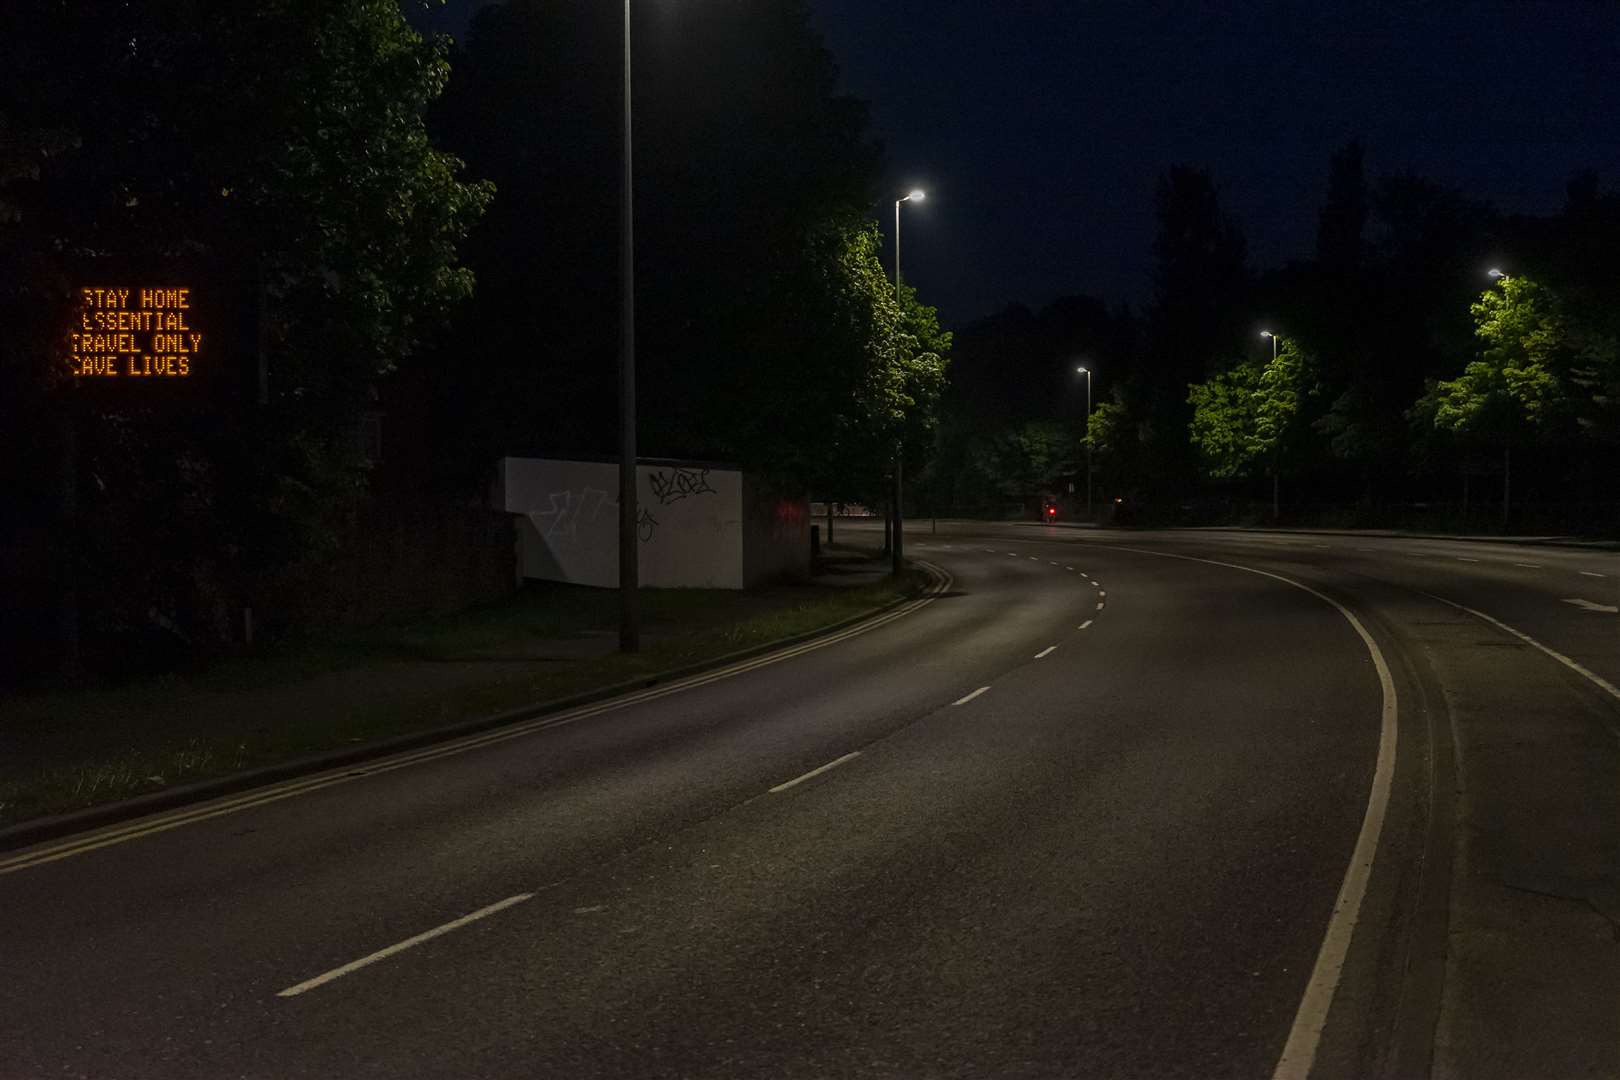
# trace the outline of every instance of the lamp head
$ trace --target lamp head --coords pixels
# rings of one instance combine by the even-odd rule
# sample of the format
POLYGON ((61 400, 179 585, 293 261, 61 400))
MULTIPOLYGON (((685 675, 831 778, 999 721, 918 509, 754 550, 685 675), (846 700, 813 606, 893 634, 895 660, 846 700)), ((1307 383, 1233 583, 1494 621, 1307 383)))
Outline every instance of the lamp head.
POLYGON ((1088 368, 1084 366, 1079 366, 1075 369, 1077 373, 1084 373, 1089 374, 1088 368))
POLYGON ((926 197, 926 193, 920 189, 914 189, 905 196, 901 201, 923 201, 926 197))
POLYGON ((1275 338, 1276 335, 1272 332, 1268 330, 1262 330, 1259 335, 1263 338, 1275 338))
POLYGON ((1504 279, 1508 276, 1505 272, 1498 268, 1492 268, 1486 273, 1493 279, 1504 279))

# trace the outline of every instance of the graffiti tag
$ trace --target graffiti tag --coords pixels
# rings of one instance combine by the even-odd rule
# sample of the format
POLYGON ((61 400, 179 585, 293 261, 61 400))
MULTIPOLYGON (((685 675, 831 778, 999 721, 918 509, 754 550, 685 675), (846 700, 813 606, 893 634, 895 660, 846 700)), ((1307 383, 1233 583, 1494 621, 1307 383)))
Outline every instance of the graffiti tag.
POLYGON ((653 493, 664 506, 688 497, 717 493, 707 480, 709 468, 700 469, 677 467, 667 472, 654 470, 649 477, 649 485, 653 493))
POLYGON ((568 490, 550 493, 550 509, 530 512, 530 517, 537 529, 547 540, 577 543, 580 522, 594 523, 605 508, 617 508, 617 502, 610 500, 608 492, 587 487, 577 494, 568 490))

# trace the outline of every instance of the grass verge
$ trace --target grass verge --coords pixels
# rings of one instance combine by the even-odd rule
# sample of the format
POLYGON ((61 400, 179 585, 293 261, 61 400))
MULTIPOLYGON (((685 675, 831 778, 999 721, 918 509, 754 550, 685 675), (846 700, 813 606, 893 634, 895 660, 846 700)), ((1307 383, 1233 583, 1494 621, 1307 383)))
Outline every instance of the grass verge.
POLYGON ((192 671, 116 687, 49 691, 0 698, 0 827, 333 749, 451 724, 647 677, 834 624, 923 590, 928 577, 915 570, 899 581, 884 578, 857 585, 783 585, 744 593, 722 590, 642 590, 643 650, 629 655, 617 652, 617 593, 551 583, 530 583, 508 602, 461 613, 310 639, 192 671))

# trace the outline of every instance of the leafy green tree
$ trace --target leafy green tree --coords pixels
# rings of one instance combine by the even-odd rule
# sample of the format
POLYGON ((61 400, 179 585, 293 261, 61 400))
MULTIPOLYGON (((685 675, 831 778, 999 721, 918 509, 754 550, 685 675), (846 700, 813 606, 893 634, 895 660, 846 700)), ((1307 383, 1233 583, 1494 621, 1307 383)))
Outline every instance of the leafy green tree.
POLYGON ((1569 437, 1578 430, 1579 384, 1585 372, 1552 292, 1529 278, 1513 276, 1486 290, 1470 307, 1482 351, 1456 379, 1433 381, 1410 413, 1414 422, 1457 437, 1466 443, 1498 445, 1503 453, 1503 518, 1506 522, 1511 508, 1511 460, 1513 447, 1569 437))
POLYGON ((1262 467, 1269 471, 1273 482, 1273 518, 1279 514, 1279 478, 1285 441, 1296 429, 1302 403, 1309 390, 1310 361, 1293 340, 1285 340, 1273 360, 1263 363, 1246 360, 1204 382, 1189 385, 1188 401, 1193 410, 1190 435, 1212 477, 1233 477, 1262 467))
POLYGON ((900 350, 896 358, 903 374, 900 432, 908 472, 926 466, 932 454, 939 425, 941 402, 948 383, 953 335, 939 326, 937 308, 920 302, 914 288, 902 283, 900 290, 900 350))

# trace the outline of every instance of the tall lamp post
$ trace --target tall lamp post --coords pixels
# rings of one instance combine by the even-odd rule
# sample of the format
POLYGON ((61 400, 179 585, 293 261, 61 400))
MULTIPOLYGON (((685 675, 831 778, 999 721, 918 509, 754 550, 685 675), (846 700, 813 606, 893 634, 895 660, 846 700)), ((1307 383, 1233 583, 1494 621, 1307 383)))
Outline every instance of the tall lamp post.
POLYGON ((637 487, 637 458, 635 408, 635 350, 631 45, 631 0, 623 0, 623 159, 621 225, 621 300, 619 409, 620 415, 619 551, 620 649, 624 652, 638 652, 640 641, 637 487))
MULTIPOLYGON (((902 469, 903 443, 897 437, 893 467, 891 560, 893 574, 897 576, 903 571, 902 509, 902 469)), ((915 201, 920 202, 926 198, 925 191, 914 189, 904 197, 895 201, 895 290, 897 305, 901 304, 900 224, 901 219, 900 210, 902 203, 915 201)))
POLYGON ((1089 368, 1085 366, 1078 366, 1076 372, 1086 375, 1086 434, 1085 438, 1086 448, 1086 497, 1087 519, 1092 520, 1093 509, 1092 490, 1092 445, 1089 432, 1089 423, 1092 410, 1092 403, 1091 384, 1092 374, 1089 368))
MULTIPOLYGON (((1281 434, 1279 430, 1274 450, 1273 471, 1273 522, 1277 521, 1280 515, 1279 484, 1281 434)), ((1278 356, 1278 346, 1279 336, 1268 330, 1262 330, 1260 333, 1263 338, 1270 338, 1273 348, 1273 364, 1275 364, 1278 356)))
MULTIPOLYGON (((1508 524, 1510 512, 1511 474, 1511 443, 1504 439, 1503 452, 1503 497, 1502 520, 1504 527, 1508 524)), ((1487 271, 1487 275, 1496 283, 1506 284, 1510 280, 1510 276, 1504 271, 1498 268, 1492 268, 1487 271)))

